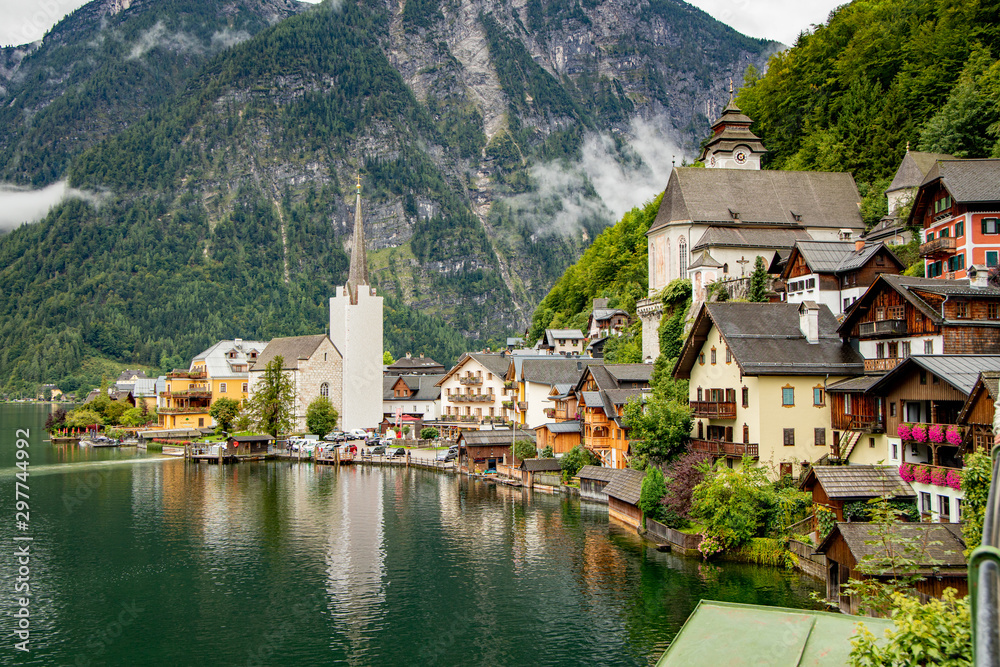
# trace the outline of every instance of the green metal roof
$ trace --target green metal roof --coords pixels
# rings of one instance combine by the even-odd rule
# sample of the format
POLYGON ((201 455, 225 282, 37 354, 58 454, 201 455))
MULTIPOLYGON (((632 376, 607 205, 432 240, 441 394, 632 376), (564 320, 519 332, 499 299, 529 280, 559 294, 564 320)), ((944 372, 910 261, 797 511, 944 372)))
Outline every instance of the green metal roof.
POLYGON ((883 638, 885 629, 893 627, 892 620, 854 616, 837 613, 702 600, 689 617, 667 650, 657 662, 657 667, 692 667, 725 665, 729 667, 768 665, 772 667, 831 666, 841 667, 847 663, 851 647, 850 640, 856 633, 856 624, 861 620, 876 637, 883 638))

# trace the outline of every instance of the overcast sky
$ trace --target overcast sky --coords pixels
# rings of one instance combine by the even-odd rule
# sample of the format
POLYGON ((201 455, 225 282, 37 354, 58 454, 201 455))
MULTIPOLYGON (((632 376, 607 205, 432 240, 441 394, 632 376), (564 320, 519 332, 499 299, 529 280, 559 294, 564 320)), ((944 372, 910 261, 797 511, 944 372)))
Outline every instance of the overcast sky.
MULTIPOLYGON (((750 36, 773 39, 790 46, 800 32, 809 29, 811 25, 824 22, 833 8, 845 3, 844 0, 688 0, 694 5, 702 9, 719 20, 750 36)), ((15 45, 27 43, 38 39, 68 13, 85 4, 85 0, 0 0, 0 45, 15 45)))

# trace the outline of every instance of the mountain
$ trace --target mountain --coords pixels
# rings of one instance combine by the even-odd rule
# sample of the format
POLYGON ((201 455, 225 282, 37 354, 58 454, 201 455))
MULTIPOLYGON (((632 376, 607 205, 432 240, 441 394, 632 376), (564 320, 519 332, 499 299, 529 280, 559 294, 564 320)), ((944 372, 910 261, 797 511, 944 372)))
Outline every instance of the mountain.
MULTIPOLYGON (((90 84, 71 86, 48 102, 21 103, 21 78, 57 70, 59 50, 43 44, 17 63, 7 94, 21 111, 2 141, 0 172, 16 182, 42 184, 68 175, 71 185, 97 194, 97 208, 77 199, 58 206, 45 220, 0 237, 0 374, 10 389, 44 381, 92 382, 80 369, 92 357, 165 367, 224 337, 264 338, 313 331, 326 324, 326 299, 345 277, 354 174, 362 174, 371 275, 388 298, 386 342, 393 354, 424 352, 447 364, 471 342, 525 329, 534 306, 595 236, 636 199, 660 189, 670 160, 692 154, 708 131, 707 106, 725 101, 728 78, 763 60, 777 45, 744 37, 678 0, 534 0, 513 4, 505 0, 419 0, 327 3, 301 12, 292 4, 163 2, 174 14, 137 15, 143 26, 125 28, 139 2, 116 14, 101 10, 124 3, 93 2, 55 28, 52 34, 81 34, 75 44, 118 44, 94 57, 89 81, 109 81, 102 72, 139 67, 132 55, 155 43, 156 62, 174 59, 162 87, 138 74, 137 111, 130 111, 127 95, 89 94, 79 130, 67 133, 39 120, 90 84), (248 6, 292 15, 214 54, 209 46, 220 25, 204 17, 197 49, 171 49, 197 20, 177 16, 244 16, 248 6)), ((234 19, 229 31, 252 30, 234 19)))

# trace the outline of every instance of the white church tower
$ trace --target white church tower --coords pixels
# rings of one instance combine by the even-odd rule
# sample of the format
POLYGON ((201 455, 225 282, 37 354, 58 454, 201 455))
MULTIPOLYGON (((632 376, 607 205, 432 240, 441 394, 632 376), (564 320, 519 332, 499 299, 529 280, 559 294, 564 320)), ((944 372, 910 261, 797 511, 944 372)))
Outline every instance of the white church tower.
POLYGON ((376 429, 382 419, 383 333, 383 300, 369 284, 361 209, 361 184, 359 175, 357 186, 355 223, 349 275, 347 285, 337 287, 335 296, 330 299, 330 338, 343 356, 343 408, 339 427, 344 431, 355 428, 376 429))
POLYGON ((730 79, 730 99, 722 114, 712 125, 713 136, 706 144, 698 160, 704 162, 706 168, 741 169, 759 170, 762 156, 767 152, 760 139, 750 129, 753 120, 745 115, 734 103, 732 82, 730 79))

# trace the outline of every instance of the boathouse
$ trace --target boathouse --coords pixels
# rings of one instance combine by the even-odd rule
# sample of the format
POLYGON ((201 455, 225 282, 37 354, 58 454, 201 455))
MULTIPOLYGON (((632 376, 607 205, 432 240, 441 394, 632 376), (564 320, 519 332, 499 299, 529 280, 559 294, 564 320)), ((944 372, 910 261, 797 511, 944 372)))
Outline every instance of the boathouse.
POLYGON ((897 468, 893 466, 859 465, 839 465, 837 466, 813 466, 801 483, 802 490, 811 493, 814 504, 822 505, 834 511, 838 521, 845 521, 844 506, 849 503, 862 502, 889 495, 895 498, 912 500, 915 506, 916 494, 907 482, 902 479, 897 468))
POLYGON ((558 489, 561 485, 561 465, 558 459, 552 458, 534 458, 521 461, 520 468, 523 486, 530 488, 539 487, 546 487, 550 490, 558 489))
POLYGON ((462 431, 458 439, 460 454, 461 467, 470 473, 477 472, 496 471, 498 465, 516 466, 519 462, 512 454, 512 442, 518 440, 528 440, 535 443, 535 434, 531 431, 524 431, 518 430, 514 435, 509 429, 496 430, 462 431))
POLYGON ((606 493, 605 488, 616 473, 615 469, 592 465, 585 465, 579 472, 577 476, 580 481, 580 495, 582 499, 591 500, 604 503, 608 503, 608 497, 606 493))
POLYGON ((632 469, 616 469, 611 480, 605 488, 609 506, 609 516, 637 529, 641 529, 643 524, 643 515, 638 505, 644 472, 632 469))
MULTIPOLYGON (((960 524, 940 523, 901 523, 894 526, 894 531, 902 538, 914 541, 922 553, 912 557, 916 562, 916 574, 925 578, 913 585, 923 602, 932 597, 940 598, 945 588, 953 587, 961 598, 968 594, 967 563, 963 555, 965 544, 962 537, 960 524)), ((861 572, 857 566, 867 558, 880 560, 885 554, 885 548, 874 524, 865 522, 849 523, 839 522, 818 547, 817 552, 826 556, 827 561, 826 584, 828 601, 838 605, 842 612, 855 615, 860 610, 858 597, 844 594, 841 589, 851 579, 865 579, 871 576, 861 572)))

